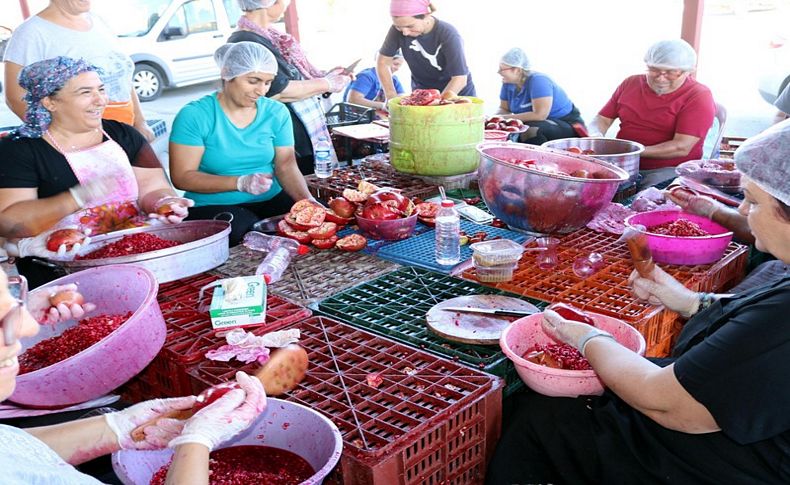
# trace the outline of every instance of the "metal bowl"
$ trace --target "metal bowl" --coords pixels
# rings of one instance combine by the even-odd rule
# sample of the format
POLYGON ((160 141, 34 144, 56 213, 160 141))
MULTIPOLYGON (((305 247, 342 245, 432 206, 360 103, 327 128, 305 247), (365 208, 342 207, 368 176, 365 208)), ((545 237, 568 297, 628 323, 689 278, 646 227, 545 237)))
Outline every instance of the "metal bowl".
POLYGON ((594 154, 586 155, 612 164, 625 170, 629 176, 629 181, 635 181, 639 173, 640 154, 644 151, 645 147, 639 143, 627 140, 601 137, 587 137, 583 138, 568 138, 553 140, 546 142, 541 146, 563 150, 572 147, 577 147, 583 150, 593 150, 594 154))
POLYGON ((572 154, 564 151, 524 144, 493 142, 479 144, 477 148, 480 155, 479 184, 482 197, 493 214, 511 227, 535 233, 569 233, 586 225, 598 211, 611 201, 620 183, 628 179, 628 175, 623 169, 590 157, 572 154), (597 174, 599 178, 579 178, 515 165, 507 161, 512 159, 533 160, 540 167, 553 167, 565 173, 582 170, 597 174))
POLYGON ((229 255, 229 236, 231 229, 229 222, 217 220, 193 220, 180 223, 136 228, 114 232, 92 238, 91 244, 79 251, 78 255, 84 255, 120 239, 125 235, 146 232, 168 240, 180 242, 178 246, 134 255, 88 260, 52 260, 53 264, 63 267, 69 274, 89 268, 113 264, 133 264, 147 268, 154 273, 159 283, 163 283, 191 276, 214 268, 225 262, 229 255))

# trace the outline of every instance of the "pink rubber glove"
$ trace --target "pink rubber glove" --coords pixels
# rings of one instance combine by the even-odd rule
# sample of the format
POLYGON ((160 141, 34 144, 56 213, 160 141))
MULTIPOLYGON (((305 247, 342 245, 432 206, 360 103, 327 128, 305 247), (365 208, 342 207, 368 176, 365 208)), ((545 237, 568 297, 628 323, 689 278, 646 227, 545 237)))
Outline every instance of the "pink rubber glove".
POLYGON ((650 279, 642 278, 635 269, 629 277, 629 282, 636 297, 653 305, 663 305, 669 309, 678 313, 685 317, 689 317, 698 311, 700 302, 699 294, 687 288, 656 265, 650 279))
POLYGON ((63 303, 53 307, 50 303, 50 298, 62 292, 69 291, 77 292, 77 284, 73 284, 55 286, 33 291, 29 294, 28 301, 28 309, 35 320, 41 323, 52 324, 73 319, 81 319, 85 314, 95 310, 96 306, 92 303, 88 303, 67 305, 63 303))
POLYGON ((262 384, 257 378, 253 378, 242 372, 237 372, 236 379, 240 389, 235 389, 229 392, 210 405, 202 409, 186 422, 181 435, 170 441, 168 445, 171 449, 186 443, 195 443, 204 445, 211 451, 221 444, 247 428, 261 413, 266 408, 266 396, 262 384))
POLYGON ((108 425, 115 434, 121 449, 128 450, 151 450, 165 448, 172 439, 180 434, 187 421, 168 418, 157 421, 155 425, 148 426, 144 429, 145 439, 141 441, 135 441, 130 434, 138 427, 168 412, 190 409, 194 404, 196 399, 195 395, 177 398, 149 400, 135 405, 121 411, 104 415, 108 425))
POLYGON ((237 190, 255 195, 260 195, 266 193, 271 187, 273 182, 271 174, 261 173, 252 173, 254 174, 249 174, 238 177, 237 182, 237 190))
POLYGON ((154 205, 154 212, 149 214, 149 218, 157 220, 164 223, 178 223, 182 221, 187 217, 189 208, 194 206, 194 201, 190 199, 176 196, 167 196, 158 200, 154 205))

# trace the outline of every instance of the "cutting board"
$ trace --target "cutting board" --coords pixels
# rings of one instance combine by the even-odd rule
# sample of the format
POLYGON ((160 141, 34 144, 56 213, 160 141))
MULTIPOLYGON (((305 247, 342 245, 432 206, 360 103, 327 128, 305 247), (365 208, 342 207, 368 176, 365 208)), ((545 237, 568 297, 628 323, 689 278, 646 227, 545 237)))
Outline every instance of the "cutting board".
POLYGON ((368 140, 372 139, 377 140, 389 140, 389 128, 376 124, 370 123, 368 124, 364 124, 335 127, 332 129, 333 133, 352 138, 362 140, 368 140))
POLYGON ((426 314, 427 325, 430 330, 441 337, 458 343, 485 345, 498 345, 501 333, 508 325, 519 317, 496 316, 441 310, 445 307, 471 307, 492 309, 522 310, 540 312, 537 307, 523 300, 517 298, 498 295, 469 295, 444 301, 432 307, 426 314))

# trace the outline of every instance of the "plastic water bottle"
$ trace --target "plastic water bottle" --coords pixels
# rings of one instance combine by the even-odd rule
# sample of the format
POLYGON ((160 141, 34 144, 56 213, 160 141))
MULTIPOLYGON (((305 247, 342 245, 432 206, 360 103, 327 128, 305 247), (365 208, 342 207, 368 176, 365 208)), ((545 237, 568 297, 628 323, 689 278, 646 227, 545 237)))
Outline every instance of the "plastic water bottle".
POLYGON ((268 254, 256 269, 256 275, 263 275, 266 283, 271 284, 281 279, 282 275, 289 264, 292 257, 298 254, 304 254, 310 250, 296 241, 291 239, 265 234, 255 231, 251 231, 246 234, 243 241, 244 246, 250 249, 267 252, 268 254))
POLYGON ((460 221, 458 213, 455 209, 453 201, 447 200, 443 200, 435 220, 435 258, 437 263, 441 265, 454 265, 460 262, 460 221))
POLYGON ((328 139, 324 136, 321 136, 315 144, 314 149, 314 172, 317 178, 329 178, 333 172, 333 164, 331 152, 332 146, 328 139))

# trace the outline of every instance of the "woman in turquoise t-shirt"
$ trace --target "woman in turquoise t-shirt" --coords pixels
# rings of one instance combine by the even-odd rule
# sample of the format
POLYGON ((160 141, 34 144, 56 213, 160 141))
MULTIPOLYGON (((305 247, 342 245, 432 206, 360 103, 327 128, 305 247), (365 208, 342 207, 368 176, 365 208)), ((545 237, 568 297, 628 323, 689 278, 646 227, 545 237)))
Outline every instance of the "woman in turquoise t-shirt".
POLYGON ((583 127, 584 123, 579 112, 563 89, 546 75, 532 70, 529 60, 521 48, 512 48, 500 60, 498 74, 504 79, 500 95, 499 117, 520 119, 528 128, 519 138, 519 142, 539 145, 547 141, 578 136, 573 125, 577 124, 583 127))
POLYGON ((174 120, 170 140, 170 171, 173 184, 196 202, 188 219, 211 219, 221 213, 233 214, 230 244, 236 245, 259 219, 287 212, 295 200, 313 199, 296 163, 292 125, 288 109, 281 103, 265 97, 277 70, 276 57, 264 47, 252 41, 222 45, 214 54, 221 71, 222 89, 190 103, 182 108, 174 120))

